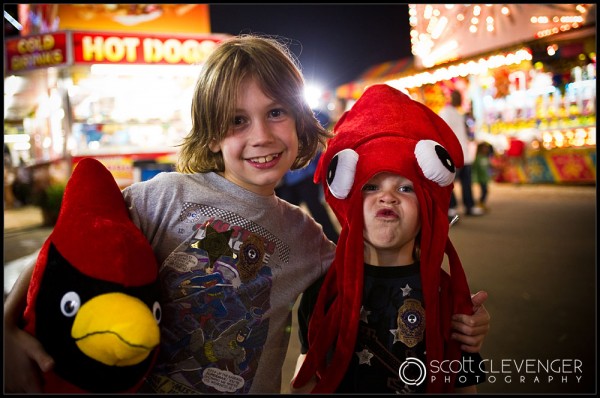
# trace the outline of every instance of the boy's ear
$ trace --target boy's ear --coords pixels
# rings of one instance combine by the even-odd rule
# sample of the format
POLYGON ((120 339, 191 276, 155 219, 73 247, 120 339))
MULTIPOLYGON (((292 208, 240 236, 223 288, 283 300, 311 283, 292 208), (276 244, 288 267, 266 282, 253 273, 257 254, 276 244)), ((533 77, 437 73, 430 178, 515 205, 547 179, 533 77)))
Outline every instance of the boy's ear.
POLYGON ((217 153, 221 151, 220 144, 217 140, 214 139, 210 141, 208 145, 209 148, 213 153, 217 153))

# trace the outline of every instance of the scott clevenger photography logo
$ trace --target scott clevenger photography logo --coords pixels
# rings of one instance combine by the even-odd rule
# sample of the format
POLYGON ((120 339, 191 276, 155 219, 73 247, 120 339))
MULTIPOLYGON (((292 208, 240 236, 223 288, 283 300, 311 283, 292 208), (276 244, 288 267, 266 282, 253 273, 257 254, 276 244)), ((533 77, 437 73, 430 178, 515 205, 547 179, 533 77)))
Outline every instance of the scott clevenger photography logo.
POLYGON ((408 357, 399 367, 398 372, 400 380, 408 386, 418 386, 425 382, 434 382, 440 378, 445 383, 450 383, 456 378, 461 384, 473 380, 477 383, 484 381, 490 384, 500 383, 509 384, 520 384, 531 383, 539 385, 576 384, 582 383, 583 375, 583 361, 575 358, 549 359, 503 359, 497 360, 485 359, 479 362, 471 358, 464 357, 459 360, 432 360, 428 368, 420 359, 413 357, 408 357))
POLYGON ((407 357, 405 361, 400 365, 399 370, 399 379, 407 385, 416 386, 421 385, 425 381, 426 377, 426 367, 424 363, 417 358, 413 357, 407 357))

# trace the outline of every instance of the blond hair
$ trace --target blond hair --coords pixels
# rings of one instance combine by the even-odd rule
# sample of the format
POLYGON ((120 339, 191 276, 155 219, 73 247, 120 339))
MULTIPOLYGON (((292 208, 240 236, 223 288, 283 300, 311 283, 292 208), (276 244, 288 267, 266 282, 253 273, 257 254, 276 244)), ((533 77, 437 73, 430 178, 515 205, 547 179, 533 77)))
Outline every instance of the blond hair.
POLYGON ((271 37, 251 35, 242 35, 225 40, 211 53, 203 67, 196 84, 191 110, 192 116, 192 129, 182 142, 176 170, 186 173, 205 172, 213 171, 220 172, 224 171, 224 162, 221 152, 213 153, 209 148, 209 142, 222 142, 230 128, 234 118, 238 90, 243 80, 248 77, 254 78, 267 96, 281 103, 292 111, 295 120, 299 143, 298 155, 290 169, 297 169, 306 166, 330 135, 319 123, 304 97, 304 80, 298 64, 291 52, 283 43, 271 37))

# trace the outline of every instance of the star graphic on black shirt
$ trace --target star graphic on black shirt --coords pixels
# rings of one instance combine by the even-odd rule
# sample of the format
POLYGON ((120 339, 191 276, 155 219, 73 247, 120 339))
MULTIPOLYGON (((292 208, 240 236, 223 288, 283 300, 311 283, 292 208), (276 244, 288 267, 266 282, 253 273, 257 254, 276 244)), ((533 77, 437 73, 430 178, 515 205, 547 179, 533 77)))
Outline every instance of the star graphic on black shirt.
POLYGON ((404 297, 409 296, 412 289, 407 283, 405 286, 406 287, 401 288, 403 296, 404 297))
POLYGON ((368 323, 368 315, 372 314, 370 313, 372 312, 367 310, 363 307, 365 306, 361 306, 360 313, 360 320, 366 323, 368 323))
POLYGON ((372 353, 367 349, 363 349, 362 351, 356 353, 359 359, 359 364, 366 364, 371 365, 370 360, 370 359, 374 357, 374 354, 372 353))

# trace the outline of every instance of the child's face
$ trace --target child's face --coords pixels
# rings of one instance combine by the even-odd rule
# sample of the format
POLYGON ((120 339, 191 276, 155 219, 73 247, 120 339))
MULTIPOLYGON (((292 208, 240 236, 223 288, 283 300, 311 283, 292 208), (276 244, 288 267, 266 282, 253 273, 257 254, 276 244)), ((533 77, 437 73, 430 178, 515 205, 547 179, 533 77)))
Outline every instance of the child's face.
POLYGON ((254 79, 248 78, 241 84, 236 107, 236 116, 226 136, 221 142, 211 144, 210 149, 214 152, 222 151, 225 168, 223 176, 238 185, 260 195, 271 195, 277 183, 290 168, 298 154, 298 139, 295 123, 295 119, 291 111, 279 103, 266 96, 254 79))
POLYGON ((416 237, 420 230, 420 206, 411 181, 394 173, 383 172, 375 175, 362 188, 363 201, 364 229, 363 235, 364 239, 365 261, 372 265, 407 265, 413 263, 413 249, 416 237))

